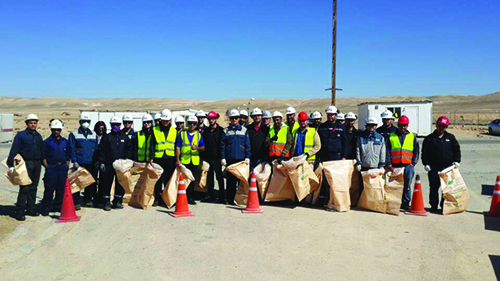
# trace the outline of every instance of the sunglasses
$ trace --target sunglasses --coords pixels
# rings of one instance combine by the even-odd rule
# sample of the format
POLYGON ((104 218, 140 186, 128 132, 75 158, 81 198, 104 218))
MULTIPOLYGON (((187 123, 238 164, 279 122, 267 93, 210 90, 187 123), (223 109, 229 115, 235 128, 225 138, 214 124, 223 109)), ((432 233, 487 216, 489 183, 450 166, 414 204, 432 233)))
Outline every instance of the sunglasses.
POLYGON ((122 123, 127 124, 131 124, 134 122, 130 121, 125 121, 122 123))
POLYGON ((228 119, 233 120, 238 119, 241 117, 231 117, 228 119))

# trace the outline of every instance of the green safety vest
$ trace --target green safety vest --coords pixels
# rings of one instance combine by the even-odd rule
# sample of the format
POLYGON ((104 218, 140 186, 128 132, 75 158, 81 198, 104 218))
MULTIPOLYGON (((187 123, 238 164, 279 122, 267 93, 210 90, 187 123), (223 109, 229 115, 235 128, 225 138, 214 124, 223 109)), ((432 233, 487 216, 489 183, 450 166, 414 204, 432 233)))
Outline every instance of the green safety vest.
POLYGON ((185 165, 188 164, 192 163, 194 165, 198 165, 200 164, 200 160, 199 151, 197 150, 192 150, 190 146, 194 145, 198 146, 201 136, 200 132, 195 130, 194 134, 193 139, 191 143, 189 142, 188 133, 187 131, 183 131, 180 133, 181 141, 181 152, 180 159, 181 163, 185 165))
POLYGON ((414 142, 415 138, 413 133, 408 133, 405 138, 402 147, 400 142, 399 137, 395 132, 391 133, 389 138, 391 145, 391 164, 412 164, 413 152, 414 146, 414 142))
MULTIPOLYGON (((307 130, 305 137, 304 153, 305 153, 311 150, 314 146, 314 138, 316 130, 316 129, 308 127, 307 130)), ((308 161, 313 161, 316 159, 316 155, 312 155, 307 158, 308 161)))
POLYGON ((137 146, 138 151, 137 152, 138 158, 137 160, 142 162, 146 160, 146 162, 150 160, 150 153, 151 134, 147 140, 146 141, 146 136, 144 132, 143 131, 139 131, 138 133, 137 131, 138 147, 137 146))
MULTIPOLYGON (((282 156, 282 153, 286 146, 288 130, 288 126, 284 124, 283 124, 279 131, 278 132, 278 139, 270 144, 269 151, 269 156, 282 156)), ((269 134, 270 132, 270 138, 273 138, 275 135, 274 125, 270 129, 269 134)), ((288 157, 289 157, 289 152, 283 156, 288 157)))
POLYGON ((154 126, 153 131, 156 140, 155 151, 155 158, 163 158, 164 153, 168 156, 173 157, 175 156, 175 143, 177 135, 176 129, 171 126, 170 127, 166 140, 165 135, 163 131, 161 131, 159 126, 154 126))

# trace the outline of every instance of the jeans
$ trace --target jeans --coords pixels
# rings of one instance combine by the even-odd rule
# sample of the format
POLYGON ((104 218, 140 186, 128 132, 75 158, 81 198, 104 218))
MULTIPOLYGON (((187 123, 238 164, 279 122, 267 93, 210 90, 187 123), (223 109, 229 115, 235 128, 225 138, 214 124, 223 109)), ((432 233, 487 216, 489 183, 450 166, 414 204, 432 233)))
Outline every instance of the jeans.
POLYGON ((410 165, 405 165, 404 168, 405 168, 404 173, 404 187, 402 201, 401 207, 405 208, 409 206, 410 206, 411 200, 411 191, 412 193, 411 186, 414 175, 414 167, 410 165))

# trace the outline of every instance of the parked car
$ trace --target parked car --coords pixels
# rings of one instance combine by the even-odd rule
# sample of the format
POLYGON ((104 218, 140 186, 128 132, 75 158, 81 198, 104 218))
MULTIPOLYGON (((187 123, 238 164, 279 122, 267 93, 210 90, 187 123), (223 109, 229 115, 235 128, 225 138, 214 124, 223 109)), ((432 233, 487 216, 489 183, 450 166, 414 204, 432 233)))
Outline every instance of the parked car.
POLYGON ((500 134, 500 119, 497 119, 489 123, 488 127, 488 131, 490 135, 500 134))

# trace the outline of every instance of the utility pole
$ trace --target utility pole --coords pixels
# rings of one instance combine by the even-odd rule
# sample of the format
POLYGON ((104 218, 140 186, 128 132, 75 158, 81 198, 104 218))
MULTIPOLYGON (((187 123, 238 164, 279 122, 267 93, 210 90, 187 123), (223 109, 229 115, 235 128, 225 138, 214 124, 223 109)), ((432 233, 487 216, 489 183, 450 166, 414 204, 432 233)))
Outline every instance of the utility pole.
POLYGON ((333 24, 332 39, 333 37, 332 44, 332 77, 331 98, 331 104, 334 105, 336 104, 336 41, 337 33, 336 35, 337 29, 337 0, 333 0, 333 24))

